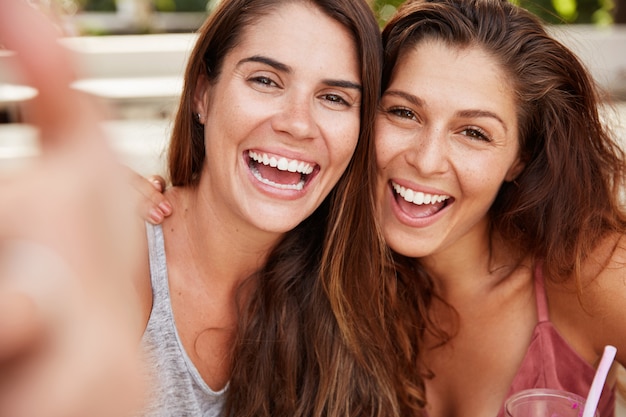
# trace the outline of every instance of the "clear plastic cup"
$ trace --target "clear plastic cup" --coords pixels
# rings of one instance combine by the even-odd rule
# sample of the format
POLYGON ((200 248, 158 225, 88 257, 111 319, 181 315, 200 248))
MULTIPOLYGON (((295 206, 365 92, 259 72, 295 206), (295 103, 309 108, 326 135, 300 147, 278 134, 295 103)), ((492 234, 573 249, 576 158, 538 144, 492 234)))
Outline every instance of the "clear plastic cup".
MULTIPOLYGON (((505 403, 505 415, 508 417, 581 417, 583 413, 585 402, 585 398, 570 392, 559 390, 538 388, 521 391, 508 398, 505 403)), ((599 417, 597 411, 594 416, 599 417)))

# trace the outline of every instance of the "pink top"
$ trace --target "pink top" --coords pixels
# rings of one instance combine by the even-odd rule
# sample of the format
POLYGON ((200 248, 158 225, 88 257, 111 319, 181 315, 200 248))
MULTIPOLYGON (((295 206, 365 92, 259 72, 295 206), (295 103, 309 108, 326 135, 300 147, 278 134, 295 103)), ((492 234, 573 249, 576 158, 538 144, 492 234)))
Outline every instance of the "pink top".
MULTIPOLYGON (((525 389, 538 388, 560 389, 575 393, 586 398, 595 374, 595 368, 589 364, 572 349, 559 333, 550 321, 541 264, 538 264, 535 269, 535 292, 538 314, 538 322, 534 329, 531 341, 525 356, 509 390, 507 397, 525 389)), ((598 406, 599 417, 613 417, 615 406, 615 389, 604 387, 598 406)), ((504 417, 504 406, 499 412, 498 417, 504 417)))

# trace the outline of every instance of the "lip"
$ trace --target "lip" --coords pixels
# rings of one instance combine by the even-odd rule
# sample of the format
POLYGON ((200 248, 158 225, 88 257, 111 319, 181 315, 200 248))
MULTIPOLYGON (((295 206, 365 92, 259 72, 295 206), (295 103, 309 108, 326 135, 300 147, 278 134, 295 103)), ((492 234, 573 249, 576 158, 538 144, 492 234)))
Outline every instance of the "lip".
POLYGON ((393 213, 400 223, 410 227, 421 228, 431 226, 445 215, 456 199, 443 191, 432 188, 417 186, 407 181, 394 179, 387 182, 387 194, 389 198, 389 203, 393 213), (444 207, 434 214, 426 217, 414 217, 405 212, 399 204, 397 199, 403 198, 395 192, 393 183, 409 189, 427 194, 449 196, 444 207))
POLYGON ((291 200, 303 197, 321 170, 320 165, 305 158, 300 155, 286 151, 273 152, 256 148, 244 151, 242 155, 242 159, 247 171, 253 185, 262 192, 275 198, 291 200), (289 185, 272 184, 270 180, 261 178, 260 173, 254 171, 253 166, 261 165, 270 166, 275 169, 292 173, 298 173, 304 178, 300 188, 289 188, 289 185), (274 159, 269 165, 267 160, 274 159), (259 159, 265 159, 261 163, 259 159), (280 168, 276 166, 280 164, 280 168), (251 156, 251 151, 254 156, 251 156))

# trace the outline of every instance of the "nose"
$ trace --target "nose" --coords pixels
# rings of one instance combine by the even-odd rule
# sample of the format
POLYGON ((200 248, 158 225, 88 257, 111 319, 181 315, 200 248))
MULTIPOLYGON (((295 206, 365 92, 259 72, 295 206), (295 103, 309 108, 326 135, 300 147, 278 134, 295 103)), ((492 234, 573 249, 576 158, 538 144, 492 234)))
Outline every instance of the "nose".
POLYGON ((315 115, 314 103, 308 95, 298 92, 293 92, 287 97, 278 113, 273 117, 272 124, 275 131, 286 133, 297 139, 309 139, 314 137, 320 133, 315 115))
POLYGON ((443 173, 448 169, 449 155, 450 152, 444 131, 438 128, 433 127, 422 130, 416 133, 414 140, 414 146, 411 147, 411 151, 407 152, 406 157, 407 162, 418 170, 422 176, 430 176, 443 173))

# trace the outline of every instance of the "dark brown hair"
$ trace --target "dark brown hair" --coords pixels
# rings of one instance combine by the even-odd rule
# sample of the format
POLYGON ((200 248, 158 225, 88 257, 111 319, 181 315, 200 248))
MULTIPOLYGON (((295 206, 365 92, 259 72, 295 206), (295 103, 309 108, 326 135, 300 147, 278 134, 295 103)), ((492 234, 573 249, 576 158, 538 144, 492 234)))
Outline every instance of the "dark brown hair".
MULTIPOLYGON (((496 59, 507 75, 516 93, 521 156, 526 165, 514 182, 503 184, 490 211, 491 229, 509 242, 519 255, 542 259, 548 276, 554 280, 572 276, 579 278, 581 265, 601 239, 613 232, 622 233, 626 232, 626 218, 620 202, 620 194, 624 189, 626 170, 624 154, 599 117, 600 96, 589 72, 572 52, 546 32, 540 20, 526 10, 502 0, 448 0, 416 1, 408 0, 383 30, 384 54, 383 89, 387 86, 399 56, 425 39, 441 40, 454 47, 479 47, 496 59)), ((432 294, 419 302, 422 312, 433 298, 432 294)), ((405 259, 400 262, 401 268, 419 268, 405 259)))
POLYGON ((354 154, 345 173, 320 207, 285 237, 272 252, 266 266, 254 276, 256 284, 253 296, 240 307, 239 329, 233 352, 231 374, 225 414, 235 416, 338 416, 398 416, 415 407, 415 402, 406 388, 408 380, 415 375, 396 353, 392 335, 395 322, 388 294, 393 292, 394 278, 389 272, 389 256, 374 218, 374 199, 375 169, 373 126, 380 87, 382 52, 379 29, 372 12, 364 0, 223 0, 202 27, 186 71, 184 89, 174 126, 168 164, 172 183, 176 186, 197 186, 205 156, 203 126, 192 118, 194 90, 199 76, 206 75, 211 83, 218 78, 224 57, 237 43, 246 27, 284 4, 299 2, 315 7, 344 26, 352 34, 361 70, 362 95, 360 137, 354 154))

